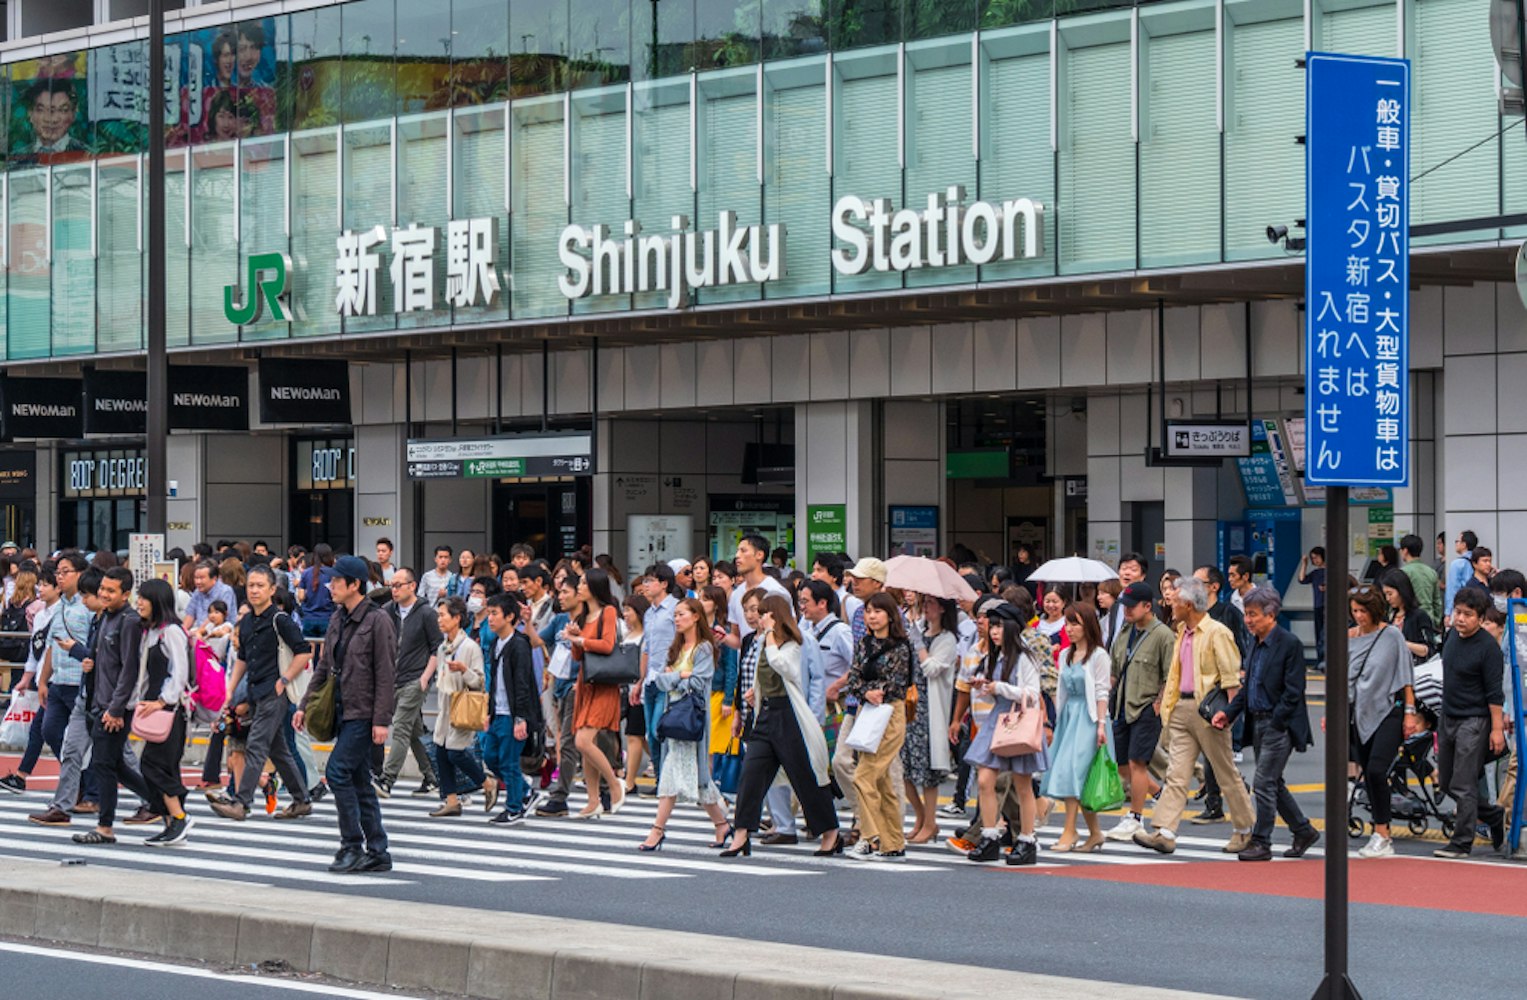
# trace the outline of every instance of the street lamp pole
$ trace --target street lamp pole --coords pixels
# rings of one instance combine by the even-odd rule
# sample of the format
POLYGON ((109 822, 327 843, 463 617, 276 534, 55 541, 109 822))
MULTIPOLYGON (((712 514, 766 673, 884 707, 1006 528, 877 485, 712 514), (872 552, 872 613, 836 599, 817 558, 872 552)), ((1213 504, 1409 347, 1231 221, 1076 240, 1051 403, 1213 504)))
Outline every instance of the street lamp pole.
POLYGON ((149 70, 148 77, 149 94, 147 232, 148 271, 146 341, 147 352, 146 531, 153 534, 164 534, 167 526, 167 433, 166 274, 165 118, 164 0, 150 0, 149 70))

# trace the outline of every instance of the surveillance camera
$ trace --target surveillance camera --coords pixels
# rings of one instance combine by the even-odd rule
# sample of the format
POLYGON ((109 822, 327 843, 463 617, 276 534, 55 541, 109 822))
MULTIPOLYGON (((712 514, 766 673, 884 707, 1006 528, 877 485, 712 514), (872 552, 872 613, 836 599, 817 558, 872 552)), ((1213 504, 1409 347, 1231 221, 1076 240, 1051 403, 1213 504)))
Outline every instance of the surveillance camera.
POLYGON ((1277 225, 1270 225, 1266 227, 1266 233, 1268 241, 1273 244, 1277 244, 1288 236, 1289 230, 1287 226, 1277 225))

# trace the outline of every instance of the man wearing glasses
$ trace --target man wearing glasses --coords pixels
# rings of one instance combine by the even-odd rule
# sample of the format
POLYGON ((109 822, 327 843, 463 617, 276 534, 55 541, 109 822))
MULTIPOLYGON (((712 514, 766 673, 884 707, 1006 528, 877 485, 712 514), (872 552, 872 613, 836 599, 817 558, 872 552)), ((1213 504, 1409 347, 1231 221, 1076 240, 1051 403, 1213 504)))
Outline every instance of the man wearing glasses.
POLYGON ((396 666, 396 703, 392 726, 392 739, 381 776, 376 783, 378 795, 388 798, 401 772, 406 755, 411 751, 424 780, 412 794, 418 796, 432 795, 437 787, 436 775, 423 739, 424 728, 423 709, 429 686, 436 669, 436 652, 444 640, 436 613, 418 598, 417 580, 412 569, 401 567, 396 569, 389 584, 393 600, 387 607, 398 639, 396 666))

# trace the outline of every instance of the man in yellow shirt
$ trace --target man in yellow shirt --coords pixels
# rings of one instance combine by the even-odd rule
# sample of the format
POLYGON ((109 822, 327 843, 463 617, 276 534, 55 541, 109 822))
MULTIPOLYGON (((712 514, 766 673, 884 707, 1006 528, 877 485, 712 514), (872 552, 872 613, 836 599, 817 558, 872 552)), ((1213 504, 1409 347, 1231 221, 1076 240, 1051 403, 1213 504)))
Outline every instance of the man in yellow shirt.
POLYGON ((1230 731, 1213 726, 1200 715, 1200 704, 1207 700, 1226 707, 1240 688, 1240 652, 1232 632, 1207 614, 1210 593, 1203 582, 1194 578, 1181 579, 1173 603, 1178 636, 1159 709, 1167 728, 1168 772, 1154 812, 1152 832, 1138 831, 1133 836, 1134 843, 1168 855, 1176 849, 1176 829, 1187 800, 1187 789, 1198 754, 1203 753, 1216 773, 1232 778, 1221 784, 1234 831, 1223 852, 1235 854, 1248 846, 1255 817, 1250 798, 1234 764, 1230 731))

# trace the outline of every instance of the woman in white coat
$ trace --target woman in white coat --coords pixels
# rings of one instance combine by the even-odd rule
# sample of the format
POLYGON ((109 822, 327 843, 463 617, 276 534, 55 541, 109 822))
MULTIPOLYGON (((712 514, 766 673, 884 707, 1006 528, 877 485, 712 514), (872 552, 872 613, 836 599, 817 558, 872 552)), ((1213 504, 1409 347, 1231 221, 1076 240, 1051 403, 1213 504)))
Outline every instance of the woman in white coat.
POLYGON ((930 842, 938 836, 937 807, 939 786, 952 768, 948 732, 954 677, 959 662, 958 609, 955 601, 926 596, 921 603, 921 624, 924 641, 919 651, 919 665, 913 672, 917 695, 915 714, 908 726, 901 753, 907 800, 913 809, 916 822, 907 837, 909 843, 918 844, 930 842))
MULTIPOLYGON (((464 629, 471 619, 466 604, 460 597, 442 598, 436 611, 443 638, 436 655, 438 704, 433 737, 437 749, 436 756, 441 806, 428 815, 435 818, 461 816, 462 809, 456 790, 460 787, 457 772, 465 773, 472 788, 489 782, 482 767, 470 751, 479 731, 452 726, 450 709, 454 693, 461 691, 483 691, 485 681, 484 662, 480 644, 464 629)), ((427 609, 415 613, 429 613, 427 609)))
MULTIPOLYGON (((1100 622, 1090 604, 1076 603, 1067 608, 1065 624, 1070 644, 1064 654, 1056 694, 1056 727, 1050 754, 1050 767, 1043 778, 1042 795, 1064 801, 1065 819, 1062 836, 1050 849, 1061 854, 1076 849, 1076 823, 1082 794, 1092 762, 1100 747, 1107 747, 1112 758, 1112 727, 1107 712, 1111 675, 1111 658, 1102 646, 1100 622)), ((1079 849, 1088 852, 1100 852, 1105 842, 1095 813, 1081 809, 1090 837, 1079 849)))
POLYGON ((758 830, 765 794, 781 769, 799 801, 809 832, 821 839, 817 857, 843 853, 844 843, 830 789, 829 755, 824 734, 807 700, 805 674, 801 664, 801 638, 789 600, 774 593, 762 599, 757 633, 762 644, 751 696, 756 715, 743 762, 729 845, 721 856, 751 855, 751 835, 758 830))

